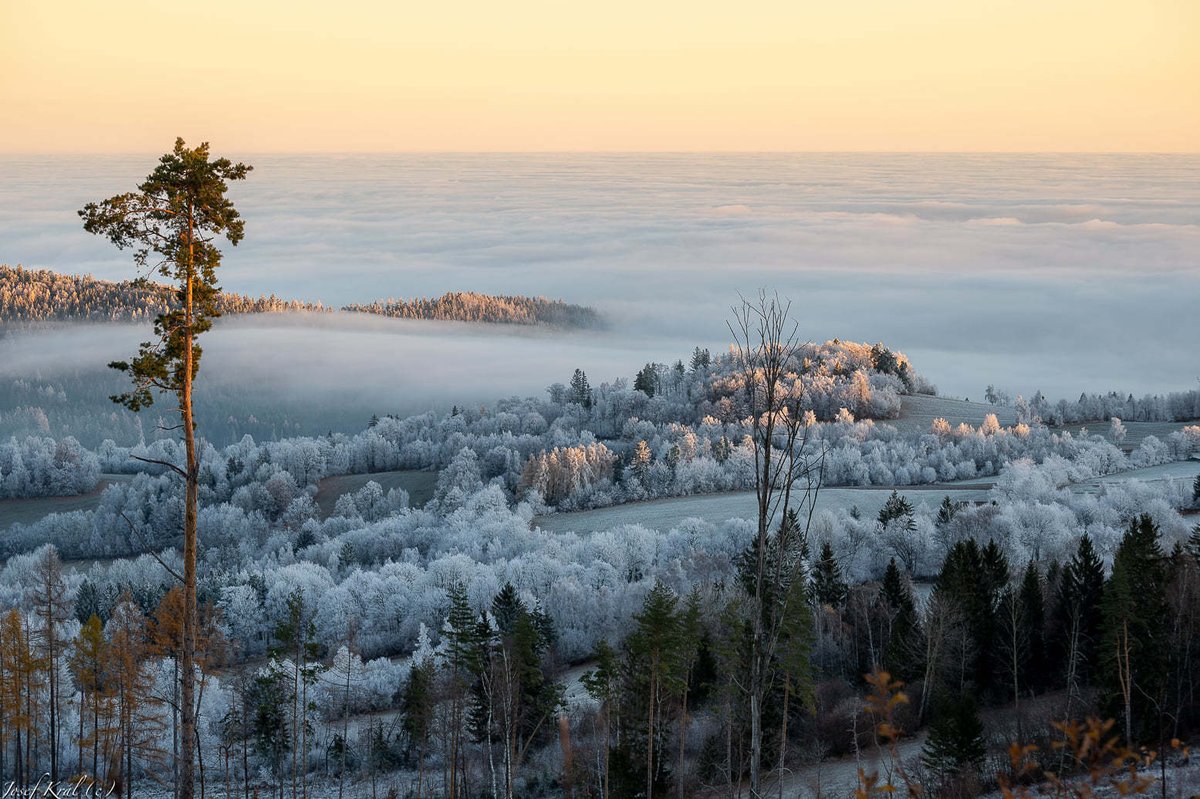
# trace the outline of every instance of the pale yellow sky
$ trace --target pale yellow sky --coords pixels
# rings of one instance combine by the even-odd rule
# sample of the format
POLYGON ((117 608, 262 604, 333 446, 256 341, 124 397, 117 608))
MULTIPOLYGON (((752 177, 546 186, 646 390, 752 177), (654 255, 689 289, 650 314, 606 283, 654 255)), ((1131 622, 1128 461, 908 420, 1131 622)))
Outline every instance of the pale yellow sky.
POLYGON ((724 2, 701 0, 421 0, 206 0, 0 0, 0 152, 161 151, 179 134, 191 141, 209 140, 222 152, 281 151, 805 150, 1200 151, 1200 0, 808 0, 724 2))

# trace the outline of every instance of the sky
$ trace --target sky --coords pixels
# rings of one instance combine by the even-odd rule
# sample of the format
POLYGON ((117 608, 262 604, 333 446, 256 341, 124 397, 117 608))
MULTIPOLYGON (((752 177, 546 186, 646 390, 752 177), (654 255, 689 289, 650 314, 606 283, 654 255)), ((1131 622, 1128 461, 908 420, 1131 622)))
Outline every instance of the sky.
POLYGON ((1191 0, 754 0, 737 4, 704 0, 610 0, 604 4, 540 0, 425 2, 386 0, 208 0, 192 4, 153 0, 5 0, 0 5, 0 153, 162 152, 175 137, 210 141, 219 152, 588 151, 948 151, 1195 152, 1200 146, 1200 3, 1191 0))

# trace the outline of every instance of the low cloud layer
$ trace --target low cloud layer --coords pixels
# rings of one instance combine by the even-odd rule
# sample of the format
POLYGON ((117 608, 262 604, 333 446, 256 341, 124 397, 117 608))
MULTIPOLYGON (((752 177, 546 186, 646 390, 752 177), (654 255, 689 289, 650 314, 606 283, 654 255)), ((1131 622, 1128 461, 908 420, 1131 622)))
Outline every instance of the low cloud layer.
MULTIPOLYGON (((546 295, 599 307, 617 323, 608 340, 551 339, 534 355, 515 345, 512 363, 494 356, 510 337, 438 338, 447 362, 470 363, 487 396, 541 388, 547 374, 574 363, 600 375, 631 372, 646 360, 681 354, 693 344, 723 346, 724 320, 737 295, 765 286, 793 298, 804 337, 882 340, 910 354, 919 368, 950 394, 978 396, 989 381, 1024 394, 1039 388, 1054 396, 1111 388, 1140 392, 1190 387, 1200 370, 1193 348, 1200 335, 1200 158, 1193 156, 958 156, 903 155, 407 156, 244 156, 257 170, 233 194, 247 221, 246 242, 228 254, 222 280, 228 289, 337 303, 465 290, 546 295)), ((0 162, 0 261, 119 279, 133 274, 129 257, 81 231, 73 212, 85 202, 133 187, 154 159, 123 157, 45 159, 5 157, 0 162)), ((240 343, 257 357, 301 370, 311 359, 338 361, 337 339, 314 344, 310 330, 284 335, 260 330, 240 343)), ((388 343, 417 367, 431 344, 421 334, 388 343)))

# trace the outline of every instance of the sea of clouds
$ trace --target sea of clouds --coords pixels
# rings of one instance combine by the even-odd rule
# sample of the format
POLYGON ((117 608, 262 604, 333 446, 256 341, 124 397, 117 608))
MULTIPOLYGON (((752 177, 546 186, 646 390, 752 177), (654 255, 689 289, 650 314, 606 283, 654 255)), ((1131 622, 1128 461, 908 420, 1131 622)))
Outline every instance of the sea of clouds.
MULTIPOLYGON (((1200 158, 1178 155, 938 155, 802 154, 788 155, 230 155, 256 166, 249 179, 231 191, 246 221, 246 241, 228 252, 221 278, 226 289, 341 304, 456 290, 543 295, 596 306, 614 322, 606 334, 519 333, 373 324, 222 323, 209 344, 214 364, 244 365, 275 381, 323 380, 340 386, 387 381, 388 390, 443 400, 467 380, 474 397, 535 392, 581 365, 595 381, 633 373, 645 360, 684 357, 693 345, 724 347, 729 305, 763 286, 792 299, 803 338, 883 341, 905 352, 946 394, 979 398, 989 382, 1015 393, 1073 396, 1082 390, 1163 391, 1192 387, 1200 372, 1200 158)), ((153 167, 154 156, 0 156, 0 261, 120 280, 135 274, 129 255, 82 231, 74 212, 86 202, 131 189, 153 167)))

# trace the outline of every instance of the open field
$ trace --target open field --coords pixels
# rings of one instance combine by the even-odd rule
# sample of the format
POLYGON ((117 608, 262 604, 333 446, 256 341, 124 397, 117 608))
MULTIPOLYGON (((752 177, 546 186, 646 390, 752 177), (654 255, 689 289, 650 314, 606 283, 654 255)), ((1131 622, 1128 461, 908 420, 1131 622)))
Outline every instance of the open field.
MULTIPOLYGON (((1165 440, 1172 433, 1178 431, 1187 426, 1197 424, 1197 422, 1122 422, 1127 432, 1126 437, 1120 446, 1126 452, 1130 451, 1139 446, 1146 437, 1153 435, 1161 440, 1165 440)), ((1086 429, 1088 434, 1109 436, 1110 423, 1106 421, 1099 421, 1087 424, 1073 424, 1050 428, 1056 432, 1068 431, 1075 435, 1086 429)))
POLYGON ((369 482, 376 482, 381 486, 385 493, 396 487, 408 491, 410 506, 421 507, 432 498, 437 478, 437 472, 417 470, 399 470, 367 474, 344 475, 324 478, 319 483, 316 501, 323 519, 331 514, 338 499, 341 495, 359 490, 369 482))
MULTIPOLYGON (((385 492, 393 488, 407 490, 412 507, 421 507, 432 497, 437 477, 433 471, 401 470, 371 474, 351 475, 325 478, 320 482, 316 499, 322 517, 329 516, 341 494, 356 491, 371 481, 379 483, 385 492)), ((96 489, 86 494, 63 497, 48 497, 4 500, 0 501, 0 532, 17 523, 30 524, 50 514, 89 510, 97 506, 104 489, 112 483, 130 481, 134 476, 125 474, 103 474, 96 489)))
POLYGON ((882 420, 882 423, 891 424, 901 431, 922 433, 929 432, 933 419, 940 417, 944 418, 954 427, 963 422, 977 428, 983 421, 987 414, 994 413, 1002 425, 1008 426, 1016 423, 1015 411, 1009 407, 924 395, 901 396, 901 417, 893 420, 882 420))
MULTIPOLYGON (((640 524, 652 529, 663 531, 671 529, 687 518, 697 518, 713 524, 720 524, 732 518, 755 518, 756 504, 754 493, 749 491, 714 494, 660 499, 592 510, 548 515, 534 518, 533 524, 545 530, 555 532, 589 532, 607 529, 625 524, 640 524)), ((817 510, 857 507, 867 518, 875 516, 888 498, 892 489, 888 487, 822 489, 817 500, 817 510)), ((958 501, 982 501, 988 498, 988 484, 975 483, 969 485, 905 487, 896 489, 916 506, 922 503, 935 507, 947 493, 958 501)))
POLYGON ((1190 483, 1200 472, 1200 460, 1191 460, 1174 462, 1157 466, 1131 470, 1101 477, 1078 485, 1084 488, 1096 488, 1103 484, 1108 484, 1136 480, 1147 482, 1154 482, 1170 480, 1184 480, 1190 483))
POLYGON ((80 510, 90 510, 96 506, 104 489, 114 482, 125 482, 132 479, 132 475, 120 474, 102 474, 96 489, 86 494, 61 497, 45 497, 29 499, 18 499, 0 500, 0 532, 17 523, 27 524, 35 522, 52 513, 63 513, 80 510))

